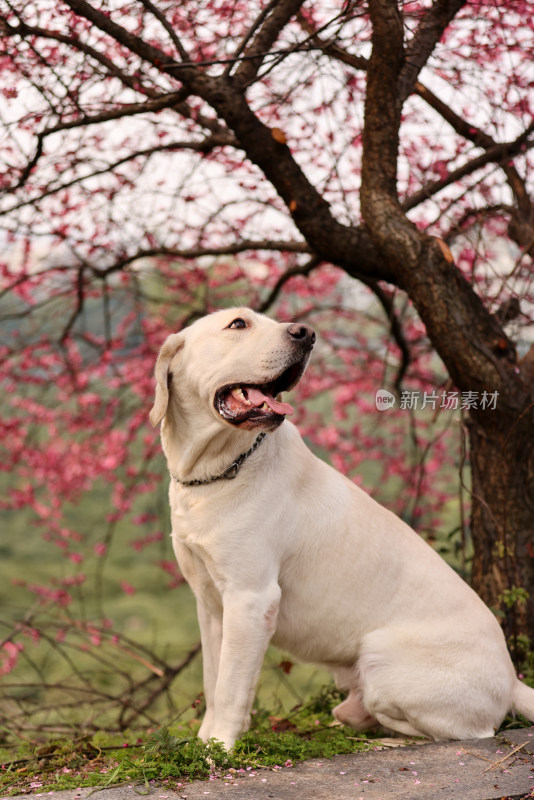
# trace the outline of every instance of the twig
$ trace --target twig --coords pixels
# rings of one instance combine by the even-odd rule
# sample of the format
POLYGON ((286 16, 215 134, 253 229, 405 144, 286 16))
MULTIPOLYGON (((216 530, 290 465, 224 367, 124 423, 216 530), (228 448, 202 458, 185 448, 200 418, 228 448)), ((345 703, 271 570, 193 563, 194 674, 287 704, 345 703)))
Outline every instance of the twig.
POLYGON ((318 256, 312 255, 310 259, 303 265, 294 265, 288 268, 278 279, 274 286, 270 291, 266 299, 257 308, 258 312, 263 313, 268 310, 275 300, 285 283, 291 278, 297 276, 308 276, 310 272, 320 265, 323 261, 318 256))
POLYGON ((485 773, 492 769, 497 769, 506 761, 510 758, 516 753, 531 742, 527 741, 513 749, 510 753, 504 756, 497 761, 492 763, 488 768, 484 770, 484 774, 485 773))
POLYGON ((463 754, 478 758, 487 762, 491 762, 492 764, 491 759, 490 759, 484 756, 462 749, 461 752, 463 754))
POLYGON ((140 655, 125 647, 118 642, 112 640, 111 643, 115 648, 137 661, 144 666, 151 672, 158 677, 161 678, 165 675, 165 671, 159 667, 158 667, 140 655))

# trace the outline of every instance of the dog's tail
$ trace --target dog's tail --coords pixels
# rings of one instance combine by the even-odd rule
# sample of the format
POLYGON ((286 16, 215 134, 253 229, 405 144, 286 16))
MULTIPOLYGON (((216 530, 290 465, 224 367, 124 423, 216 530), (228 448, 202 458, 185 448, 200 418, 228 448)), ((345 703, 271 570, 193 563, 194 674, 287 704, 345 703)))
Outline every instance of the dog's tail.
POLYGON ((517 680, 512 697, 513 709, 534 723, 534 690, 519 680, 517 680))

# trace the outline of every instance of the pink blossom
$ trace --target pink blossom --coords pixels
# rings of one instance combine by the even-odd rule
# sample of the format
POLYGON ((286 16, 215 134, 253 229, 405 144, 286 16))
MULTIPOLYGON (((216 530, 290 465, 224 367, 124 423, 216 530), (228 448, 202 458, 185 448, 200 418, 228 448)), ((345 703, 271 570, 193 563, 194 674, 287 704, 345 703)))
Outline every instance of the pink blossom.
POLYGON ((20 643, 15 643, 10 641, 5 642, 0 652, 0 658, 4 658, 0 664, 0 674, 8 674, 16 666, 18 659, 18 654, 22 651, 23 647, 20 643))

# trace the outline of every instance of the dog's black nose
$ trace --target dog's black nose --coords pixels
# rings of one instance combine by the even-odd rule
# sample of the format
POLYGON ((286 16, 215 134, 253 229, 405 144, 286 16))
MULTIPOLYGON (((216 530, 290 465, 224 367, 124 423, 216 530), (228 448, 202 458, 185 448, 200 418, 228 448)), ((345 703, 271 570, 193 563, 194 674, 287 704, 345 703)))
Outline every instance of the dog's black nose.
POLYGON ((294 323, 288 326, 287 331, 291 338, 310 348, 312 347, 316 340, 316 336, 314 330, 310 327, 302 323, 294 323))

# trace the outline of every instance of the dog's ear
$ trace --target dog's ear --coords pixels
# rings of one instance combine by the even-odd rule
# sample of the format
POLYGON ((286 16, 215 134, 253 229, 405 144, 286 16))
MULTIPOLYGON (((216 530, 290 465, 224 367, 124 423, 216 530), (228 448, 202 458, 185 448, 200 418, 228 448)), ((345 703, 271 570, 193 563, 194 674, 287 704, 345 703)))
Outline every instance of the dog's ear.
POLYGON ((153 427, 158 425, 164 417, 167 410, 169 399, 168 381, 170 365, 173 358, 178 351, 184 344, 184 333, 176 333, 170 335, 164 343, 161 349, 156 363, 155 372, 156 384, 155 399, 153 407, 149 415, 149 420, 153 427))

